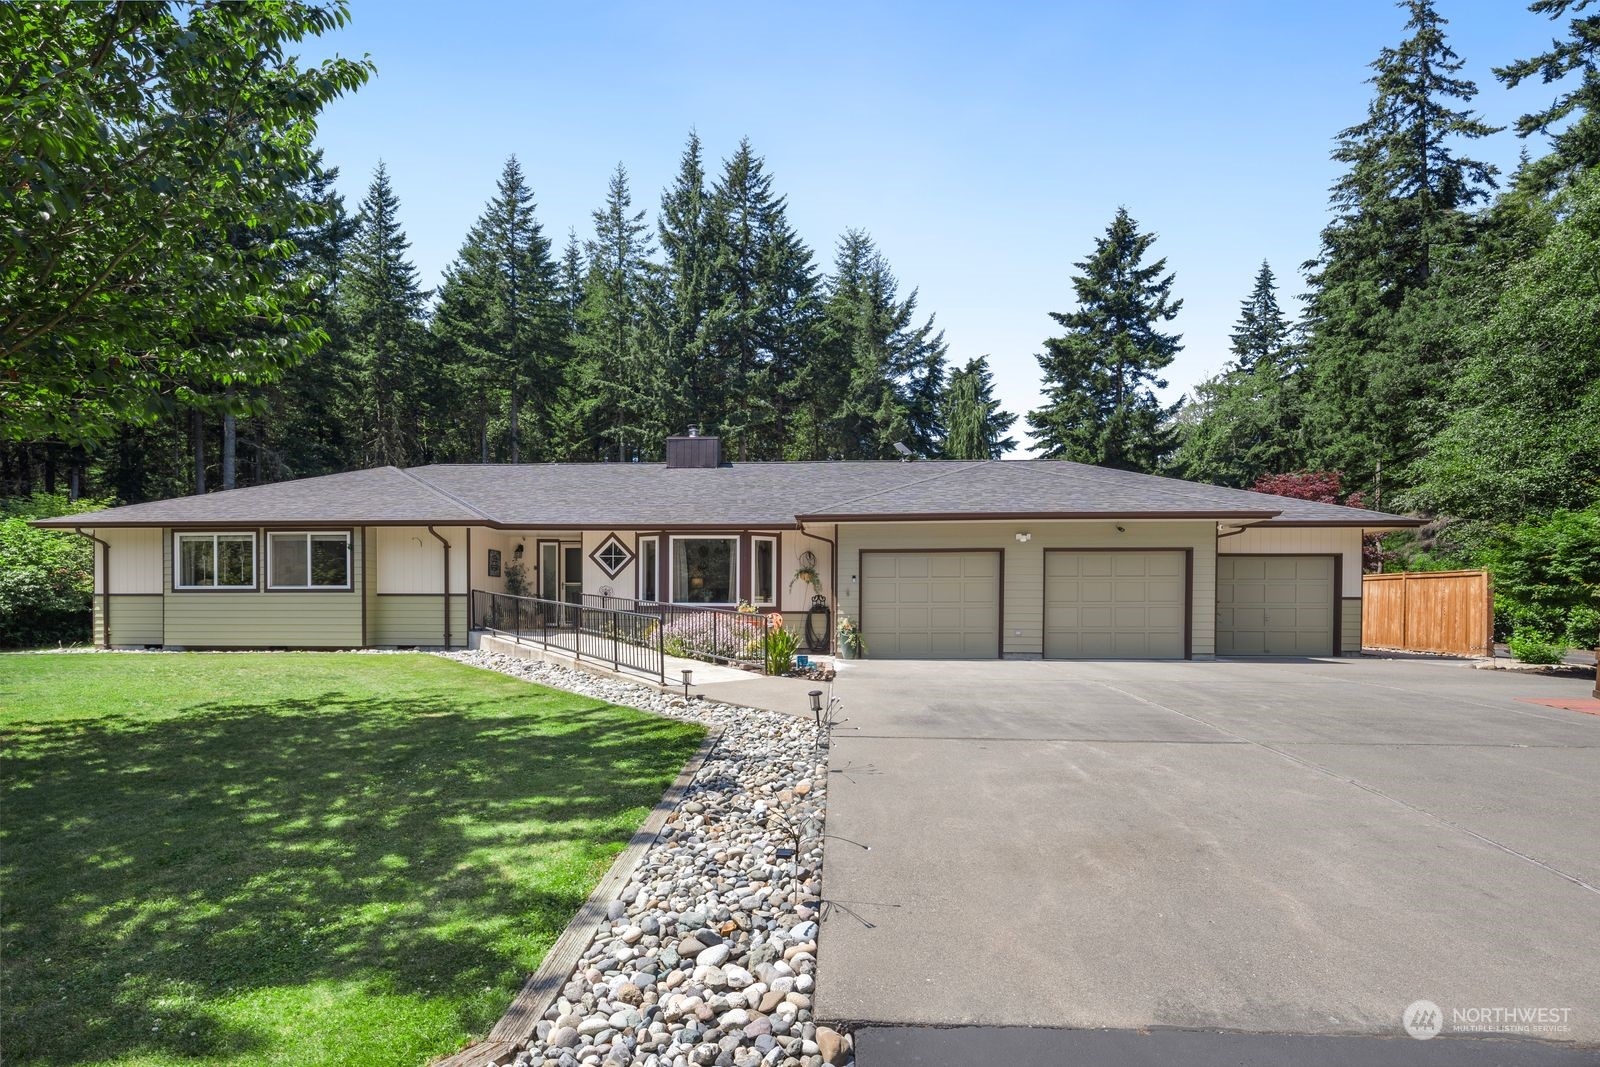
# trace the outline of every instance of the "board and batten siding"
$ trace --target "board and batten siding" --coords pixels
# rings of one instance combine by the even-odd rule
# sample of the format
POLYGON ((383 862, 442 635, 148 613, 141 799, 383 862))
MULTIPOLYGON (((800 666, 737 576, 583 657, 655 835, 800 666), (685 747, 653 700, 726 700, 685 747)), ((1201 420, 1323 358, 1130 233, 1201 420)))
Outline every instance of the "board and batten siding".
MULTIPOLYGON (((377 595, 396 594, 444 593, 443 546, 425 526, 372 527, 376 543, 377 595)), ((467 527, 434 527, 450 544, 450 589, 453 594, 468 590, 468 564, 467 527)), ((472 553, 480 551, 474 538, 472 553)))
MULTIPOLYGON (((365 546, 358 528, 352 535, 352 573, 356 577, 355 588, 347 591, 265 592, 265 559, 261 530, 254 531, 257 541, 256 567, 259 591, 180 591, 172 588, 172 532, 163 530, 163 578, 165 613, 164 643, 169 647, 210 648, 350 648, 362 645, 362 600, 360 579, 365 563, 365 546)), ((113 605, 113 629, 117 606, 113 605)), ((113 571, 118 564, 113 554, 113 571)))
MULTIPOLYGON (((1212 520, 1038 521, 1021 520, 977 521, 840 524, 839 529, 839 612, 854 618, 860 617, 861 553, 863 549, 915 551, 921 549, 1002 549, 1004 559, 1002 637, 1002 656, 1035 659, 1043 654, 1044 554, 1048 548, 1093 548, 1116 549, 1150 548, 1187 549, 1192 551, 1192 657, 1209 660, 1215 654, 1216 524, 1212 520), (1015 540, 1018 532, 1032 534, 1026 544, 1015 540)), ((870 650, 871 633, 862 633, 870 650)))
POLYGON ((1277 528, 1246 528, 1242 533, 1217 539, 1218 554, 1272 554, 1305 555, 1335 554, 1339 556, 1341 577, 1339 630, 1341 651, 1346 655, 1358 655, 1361 648, 1362 582, 1362 532, 1354 528, 1277 528))

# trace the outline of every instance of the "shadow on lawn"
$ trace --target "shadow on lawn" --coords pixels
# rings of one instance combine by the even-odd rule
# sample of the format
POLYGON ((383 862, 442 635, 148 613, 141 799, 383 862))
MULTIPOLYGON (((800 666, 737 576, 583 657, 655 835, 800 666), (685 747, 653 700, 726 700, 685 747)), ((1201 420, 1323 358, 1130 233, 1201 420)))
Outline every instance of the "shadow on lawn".
POLYGON ((597 706, 543 706, 536 697, 465 713, 447 699, 350 699, 330 692, 314 700, 204 706, 156 723, 127 718, 21 725, 0 736, 4 899, 0 904, 6 1061, 66 1064, 136 1053, 215 1057, 262 1047, 266 1033, 222 1019, 213 1000, 263 988, 352 979, 370 993, 449 1001, 455 1022, 469 1033, 485 1028, 583 899, 587 882, 638 821, 619 814, 655 803, 697 743, 682 724, 645 718, 624 721, 597 706), (543 878, 530 876, 531 851, 558 860, 543 878))

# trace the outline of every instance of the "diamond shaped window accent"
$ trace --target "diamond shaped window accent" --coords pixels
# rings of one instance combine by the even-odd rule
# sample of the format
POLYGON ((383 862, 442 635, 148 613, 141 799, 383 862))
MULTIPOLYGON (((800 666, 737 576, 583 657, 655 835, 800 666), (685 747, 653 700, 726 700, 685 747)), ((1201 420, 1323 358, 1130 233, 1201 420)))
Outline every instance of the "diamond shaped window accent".
POLYGON ((633 553, 613 534, 607 537, 591 556, 608 578, 615 578, 633 560, 633 553))

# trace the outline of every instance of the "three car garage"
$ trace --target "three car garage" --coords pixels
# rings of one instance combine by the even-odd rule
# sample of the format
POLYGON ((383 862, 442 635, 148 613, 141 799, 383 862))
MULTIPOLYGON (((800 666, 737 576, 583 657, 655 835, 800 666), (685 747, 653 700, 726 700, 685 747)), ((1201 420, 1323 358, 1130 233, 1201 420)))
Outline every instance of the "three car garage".
POLYGON ((979 659, 1031 651, 1018 648, 1036 626, 1038 654, 1047 659, 1187 659, 1195 656, 1196 613, 1214 614, 1211 647, 1200 652, 1228 656, 1327 656, 1340 654, 1340 553, 1215 553, 1197 563, 1197 547, 1043 547, 1037 550, 989 548, 859 549, 859 623, 874 658, 979 659), (1007 574, 1007 565, 1036 561, 1034 574, 1007 574))

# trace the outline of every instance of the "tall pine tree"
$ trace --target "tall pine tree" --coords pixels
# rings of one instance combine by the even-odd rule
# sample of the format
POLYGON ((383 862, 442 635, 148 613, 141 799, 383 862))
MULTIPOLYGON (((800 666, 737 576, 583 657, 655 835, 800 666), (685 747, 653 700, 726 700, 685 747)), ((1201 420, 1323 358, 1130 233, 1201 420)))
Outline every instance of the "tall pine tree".
POLYGON ((519 162, 514 155, 505 163, 495 195, 470 230, 455 262, 447 267, 433 326, 469 409, 476 439, 470 452, 486 463, 491 456, 490 425, 505 407, 506 457, 514 464, 522 460, 525 449, 539 457, 549 434, 548 413, 564 338, 559 306, 557 267, 535 213, 536 207, 519 162))
POLYGON ((964 460, 998 459, 1017 444, 1015 439, 1006 435, 1017 416, 1003 410, 993 391, 994 383, 986 355, 968 361, 966 365, 951 371, 941 403, 946 433, 940 451, 942 458, 964 460))
POLYGON ((1276 280, 1269 264, 1263 261, 1231 336, 1233 358, 1220 374, 1197 385, 1193 400, 1183 408, 1179 447, 1174 457, 1174 468, 1187 478, 1242 488, 1252 486, 1262 475, 1288 472, 1303 464, 1295 375, 1297 370, 1290 325, 1278 302, 1276 280))
POLYGON ((1436 427, 1457 355, 1447 303, 1435 298, 1451 285, 1450 271, 1473 241, 1473 220, 1467 210, 1488 195, 1495 181, 1493 167, 1458 153, 1455 144, 1496 132, 1453 103, 1470 101, 1477 92, 1473 83, 1457 76, 1463 63, 1446 42, 1442 20, 1429 0, 1404 0, 1409 35, 1397 48, 1384 48, 1372 66, 1375 92, 1365 121, 1342 132, 1333 157, 1348 166, 1331 193, 1335 217, 1323 231, 1321 255, 1309 267, 1307 382, 1308 439, 1315 465, 1344 472, 1347 485, 1373 490, 1380 466, 1396 467, 1412 461, 1425 437, 1436 427))
POLYGON ((619 163, 612 175, 605 204, 594 212, 595 234, 584 252, 587 268, 573 345, 575 353, 563 383, 557 420, 561 426, 561 458, 630 461, 659 455, 666 432, 665 374, 658 354, 649 345, 649 274, 652 248, 642 210, 634 211, 626 169, 619 163))
POLYGON ((1537 133, 1550 135, 1551 152, 1533 161, 1519 173, 1519 183, 1544 194, 1585 170, 1600 164, 1600 8, 1587 15, 1580 15, 1591 0, 1535 0, 1528 9, 1554 20, 1571 14, 1567 38, 1554 41, 1548 51, 1495 69, 1495 75, 1511 89, 1537 74, 1546 85, 1579 73, 1578 85, 1560 93, 1548 107, 1519 117, 1516 126, 1518 136, 1527 137, 1537 133))
POLYGON ((437 381, 428 354, 428 340, 423 321, 428 293, 421 288, 415 267, 406 255, 410 245, 398 218, 399 202, 381 161, 362 204, 341 270, 338 288, 338 312, 355 379, 355 405, 346 415, 359 434, 362 460, 368 465, 404 465, 428 459, 429 396, 437 381))
POLYGON ((1032 448, 1047 457, 1140 471, 1155 471, 1172 447, 1167 421, 1177 408, 1162 407, 1154 392, 1168 384, 1158 376, 1182 348, 1179 335, 1161 332, 1160 326, 1176 317, 1183 302, 1170 296, 1174 277, 1163 258, 1145 265, 1144 258, 1157 235, 1142 232, 1125 208, 1120 208, 1088 258, 1075 264, 1081 273, 1072 279, 1079 307, 1075 311, 1050 315, 1067 332, 1045 341, 1045 352, 1037 357, 1043 372, 1046 404, 1026 416, 1036 440, 1032 448))

